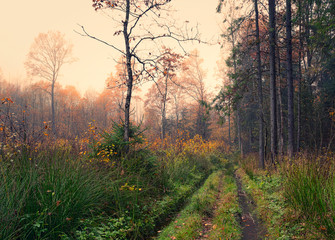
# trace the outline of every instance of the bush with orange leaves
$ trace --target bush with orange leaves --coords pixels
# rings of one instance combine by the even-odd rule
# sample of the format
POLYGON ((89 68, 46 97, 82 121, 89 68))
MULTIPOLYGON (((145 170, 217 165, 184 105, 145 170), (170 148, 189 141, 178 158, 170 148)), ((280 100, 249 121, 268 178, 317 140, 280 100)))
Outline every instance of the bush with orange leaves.
POLYGON ((150 144, 149 145, 149 149, 157 155, 159 159, 161 171, 161 175, 166 174, 166 181, 178 181, 193 178, 189 175, 197 175, 203 177, 211 172, 215 168, 221 166, 225 160, 220 151, 222 148, 222 144, 218 141, 209 141, 205 140, 199 135, 190 138, 187 132, 178 131, 178 136, 173 138, 169 136, 164 139, 157 139, 150 144))
POLYGON ((177 137, 172 138, 170 135, 163 139, 156 139, 151 143, 149 145, 149 149, 153 151, 165 151, 169 152, 173 151, 176 154, 187 154, 204 155, 222 151, 228 150, 227 146, 222 141, 214 140, 205 140, 199 135, 195 135, 192 139, 187 132, 182 131, 178 131, 177 137))

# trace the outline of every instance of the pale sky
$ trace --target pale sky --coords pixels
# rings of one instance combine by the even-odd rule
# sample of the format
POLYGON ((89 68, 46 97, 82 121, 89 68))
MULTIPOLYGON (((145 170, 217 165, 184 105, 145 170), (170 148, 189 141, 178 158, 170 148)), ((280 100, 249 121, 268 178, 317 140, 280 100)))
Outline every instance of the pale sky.
MULTIPOLYGON (((24 66, 24 62, 35 37, 41 32, 46 32, 49 30, 56 30, 65 34, 66 39, 70 40, 74 44, 73 55, 79 60, 69 65, 65 65, 61 70, 61 75, 57 81, 63 85, 74 85, 82 94, 88 89, 95 89, 100 92, 104 87, 105 81, 110 72, 115 71, 114 66, 115 63, 113 59, 117 59, 120 54, 109 47, 91 39, 80 36, 74 30, 80 30, 78 24, 82 25, 93 35, 108 40, 113 34, 115 30, 110 19, 100 12, 94 11, 91 0, 47 0, 13 1, 1 0, 0 17, 0 68, 5 78, 11 82, 15 82, 19 79, 26 79, 26 75, 24 66)), ((182 20, 187 20, 192 24, 199 23, 199 29, 204 40, 217 40, 220 33, 219 25, 221 21, 221 16, 215 12, 218 0, 209 0, 205 2, 202 0, 172 0, 171 4, 178 12, 175 17, 182 20)), ((201 44, 195 44, 186 47, 190 50, 198 48, 201 56, 205 61, 203 67, 208 70, 206 82, 207 86, 213 87, 218 83, 215 81, 214 70, 216 67, 216 62, 219 58, 220 48, 219 44, 210 46, 201 44)))

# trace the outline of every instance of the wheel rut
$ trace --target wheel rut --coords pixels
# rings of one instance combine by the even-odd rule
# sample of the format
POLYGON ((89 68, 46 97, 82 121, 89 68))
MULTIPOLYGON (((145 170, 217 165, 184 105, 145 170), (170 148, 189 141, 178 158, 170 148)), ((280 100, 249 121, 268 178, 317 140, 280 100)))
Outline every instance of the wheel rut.
POLYGON ((239 177, 236 174, 234 175, 238 189, 238 193, 239 203, 242 213, 240 216, 240 222, 242 230, 242 240, 257 240, 264 239, 265 233, 265 229, 254 214, 252 213, 255 208, 253 202, 247 194, 243 189, 242 187, 242 183, 239 177))

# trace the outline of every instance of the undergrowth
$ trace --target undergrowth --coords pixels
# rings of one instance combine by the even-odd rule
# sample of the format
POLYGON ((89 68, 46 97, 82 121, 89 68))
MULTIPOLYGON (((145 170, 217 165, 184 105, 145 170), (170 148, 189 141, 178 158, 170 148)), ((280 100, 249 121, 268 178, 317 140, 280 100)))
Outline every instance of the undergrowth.
POLYGON ((333 173, 334 160, 330 158, 325 162, 324 158, 301 156, 289 161, 285 159, 281 162, 277 164, 276 169, 272 168, 266 171, 257 169, 257 157, 250 156, 242 160, 239 166, 243 166, 237 172, 245 187, 245 191, 251 196, 256 205, 256 211, 261 220, 265 223, 268 231, 268 239, 332 239, 335 237, 334 232, 334 202, 332 199, 335 192, 333 173))
POLYGON ((113 129, 100 135, 96 134, 91 140, 80 140, 81 143, 86 142, 91 142, 91 150, 75 147, 77 143, 70 144, 65 141, 57 140, 39 144, 20 152, 14 144, 3 146, 0 162, 0 239, 8 240, 17 239, 145 239, 156 234, 158 228, 168 222, 175 212, 180 209, 188 198, 203 181, 220 163, 221 156, 216 150, 216 146, 212 145, 198 137, 191 139, 177 139, 179 148, 175 148, 173 143, 166 144, 160 148, 154 149, 147 145, 143 134, 139 128, 132 128, 130 147, 131 151, 126 154, 121 152, 124 146, 122 138, 122 125, 115 125, 113 129))
POLYGON ((317 232, 329 239, 335 239, 335 177, 334 173, 335 161, 335 156, 331 154, 323 156, 302 156, 298 157, 291 163, 283 166, 283 171, 285 194, 287 201, 294 209, 298 209, 298 211, 306 222, 314 227, 316 232, 317 232))
POLYGON ((47 153, 41 153, 33 159, 29 158, 18 158, 11 161, 2 161, 0 164, 1 169, 0 202, 0 239, 13 239, 17 238, 28 239, 57 239, 62 232, 68 232, 80 225, 80 218, 87 217, 100 208, 107 199, 106 191, 108 174, 100 174, 98 170, 93 168, 88 168, 73 159, 66 153, 57 152, 50 155, 47 153))

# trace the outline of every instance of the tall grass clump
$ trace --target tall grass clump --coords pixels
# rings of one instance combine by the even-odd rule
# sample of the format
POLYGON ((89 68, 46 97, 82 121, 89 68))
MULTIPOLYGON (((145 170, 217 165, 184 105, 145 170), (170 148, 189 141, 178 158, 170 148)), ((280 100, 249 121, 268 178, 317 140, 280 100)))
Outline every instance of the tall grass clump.
POLYGON ((29 195, 34 184, 34 179, 37 179, 36 173, 27 171, 23 172, 16 172, 10 168, 9 163, 4 163, 2 160, 0 163, 0 172, 1 170, 0 180, 0 239, 14 239, 18 234, 22 228, 20 225, 21 215, 24 209, 26 201, 29 195))
POLYGON ((313 225, 329 239, 335 239, 335 177, 334 173, 335 167, 335 155, 327 156, 310 157, 302 156, 295 159, 290 163, 284 166, 283 166, 285 182, 284 181, 285 195, 288 202, 294 209, 298 209, 303 216, 305 216, 307 222, 311 223, 313 225))
POLYGON ((32 158, 24 156, 18 156, 13 159, 3 159, 0 163, 1 170, 0 179, 0 239, 58 239, 61 234, 66 233, 71 234, 72 230, 78 227, 80 223, 80 219, 90 216, 95 210, 102 208, 104 202, 106 198, 106 179, 93 168, 91 168, 77 160, 72 159, 68 154, 44 152, 32 158))

